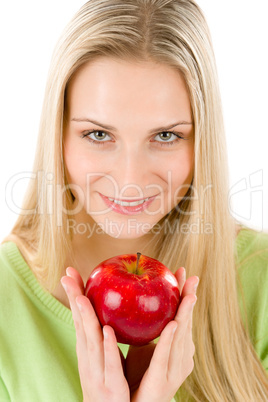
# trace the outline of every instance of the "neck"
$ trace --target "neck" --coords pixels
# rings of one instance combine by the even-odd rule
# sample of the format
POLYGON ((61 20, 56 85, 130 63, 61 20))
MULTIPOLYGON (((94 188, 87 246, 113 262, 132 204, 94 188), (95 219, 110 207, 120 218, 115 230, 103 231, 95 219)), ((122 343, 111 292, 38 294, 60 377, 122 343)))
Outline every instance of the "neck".
MULTIPOLYGON (((72 240, 74 256, 69 255, 67 259, 65 269, 68 265, 74 267, 80 274, 84 281, 86 281, 91 272, 98 264, 107 259, 117 255, 128 254, 135 254, 138 252, 153 257, 154 255, 154 247, 153 235, 149 233, 137 238, 133 238, 125 239, 112 237, 101 230, 99 226, 87 215, 87 230, 83 234, 84 230, 78 231, 79 223, 81 217, 76 216, 76 226, 77 230, 73 230, 73 236, 72 240)), ((85 223, 85 218, 81 220, 85 223)))

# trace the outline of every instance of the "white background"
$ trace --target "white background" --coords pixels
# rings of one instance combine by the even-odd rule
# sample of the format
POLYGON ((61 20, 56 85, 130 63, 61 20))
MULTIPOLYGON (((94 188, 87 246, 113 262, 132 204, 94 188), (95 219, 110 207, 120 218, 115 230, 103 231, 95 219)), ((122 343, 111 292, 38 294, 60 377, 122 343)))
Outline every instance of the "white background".
MULTIPOLYGON (((268 164, 267 160, 268 130, 267 126, 268 110, 268 63, 267 50, 268 28, 268 5, 267 0, 229 0, 222 1, 209 0, 199 0, 198 3, 203 10, 210 26, 218 68, 227 137, 230 175, 230 208, 233 215, 245 224, 258 230, 268 230, 268 164)), ((32 168, 41 109, 46 79, 53 48, 62 30, 84 1, 57 0, 42 2, 34 0, 14 0, 0 2, 0 38, 1 42, 0 91, 0 240, 8 233, 16 219, 16 213, 12 212, 5 198, 6 185, 12 176, 22 172, 30 172, 32 168)), ((25 190, 26 180, 21 180, 17 185, 14 194, 14 201, 19 207, 25 190)))

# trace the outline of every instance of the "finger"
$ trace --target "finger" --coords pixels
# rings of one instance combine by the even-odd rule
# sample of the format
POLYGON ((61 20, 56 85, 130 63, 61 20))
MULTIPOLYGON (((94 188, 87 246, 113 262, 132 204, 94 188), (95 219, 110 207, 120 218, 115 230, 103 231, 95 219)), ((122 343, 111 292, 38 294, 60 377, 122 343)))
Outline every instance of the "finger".
POLYGON ((194 351, 194 346, 192 340, 192 323, 193 309, 197 299, 195 295, 191 294, 184 297, 179 307, 178 312, 175 318, 178 325, 178 327, 175 333, 171 351, 170 356, 169 368, 168 370, 171 376, 173 371, 177 372, 179 368, 178 363, 179 360, 185 358, 185 361, 191 361, 194 351))
POLYGON ((105 386, 109 389, 117 388, 118 389, 122 388, 125 384, 124 370, 122 364, 120 353, 114 331, 110 326, 106 325, 103 327, 104 345, 104 356, 105 366, 104 370, 105 382, 105 386))
POLYGON ((185 334, 185 349, 190 351, 191 356, 193 356, 195 351, 195 347, 192 338, 192 330, 193 316, 193 312, 196 301, 193 301, 193 302, 189 308, 190 310, 189 319, 188 317, 188 322, 185 334))
POLYGON ((86 351, 81 342, 78 352, 81 353, 81 361, 82 361, 89 366, 84 368, 84 369, 91 374, 89 375, 100 381, 103 381, 104 365, 103 342, 103 336, 101 327, 99 321, 91 304, 88 298, 82 295, 81 295, 76 298, 76 302, 80 312, 82 318, 85 337, 86 339, 86 351), (82 355, 87 353, 88 358, 84 359, 82 355))
POLYGON ((193 342, 192 335, 192 329, 193 311, 195 303, 195 301, 192 305, 191 313, 190 316, 185 334, 184 343, 184 358, 185 378, 191 373, 194 367, 194 362, 193 358, 195 351, 195 346, 193 342))
POLYGON ((191 308, 191 312, 190 317, 188 322, 187 333, 187 339, 189 340, 190 344, 191 352, 192 356, 194 355, 195 351, 195 346, 192 339, 192 333, 193 319, 193 315, 194 307, 197 301, 197 297, 195 295, 195 301, 193 301, 191 308))
POLYGON ((71 277, 65 276, 61 278, 62 287, 63 286, 68 297, 69 302, 72 313, 74 324, 76 331, 77 344, 77 348, 80 347, 80 349, 86 349, 86 337, 84 331, 83 321, 78 307, 76 301, 76 297, 81 296, 81 290, 77 282, 71 277))
POLYGON ((66 272, 67 276, 73 278, 77 283, 80 289, 82 294, 84 294, 84 283, 82 279, 82 278, 77 270, 72 267, 68 267, 66 270, 66 272))
POLYGON ((72 312, 74 312, 79 316, 80 316, 78 308, 76 304, 76 297, 82 294, 84 294, 83 293, 80 286, 74 278, 70 276, 63 276, 61 279, 61 283, 64 288, 68 298, 72 312))
POLYGON ((177 278, 180 293, 181 295, 186 279, 186 272, 184 267, 180 267, 176 272, 175 274, 176 280, 177 278))
POLYGON ((178 310, 176 314, 175 319, 179 326, 180 325, 185 325, 186 321, 188 324, 188 321, 191 316, 193 308, 197 300, 197 298, 195 294, 191 293, 189 294, 184 296, 180 304, 179 305, 178 310))
POLYGON ((172 343, 177 326, 177 323, 174 321, 170 321, 164 329, 161 334, 150 363, 148 371, 148 375, 155 379, 155 381, 163 381, 163 375, 167 375, 171 349, 172 343))
POLYGON ((76 312, 79 317, 79 311, 76 304, 76 297, 82 294, 81 289, 79 285, 73 277, 69 276, 63 276, 61 279, 61 283, 68 297, 68 298, 72 312, 76 312))
POLYGON ((185 296, 180 304, 176 315, 174 320, 178 323, 178 328, 176 331, 174 338, 174 350, 178 350, 183 348, 185 336, 192 337, 191 330, 192 332, 192 325, 191 323, 192 319, 193 309, 197 299, 196 295, 192 294, 185 296))
POLYGON ((196 294, 196 292, 198 287, 199 281, 199 277, 197 276, 193 276, 189 278, 188 278, 185 283, 181 295, 183 299, 186 295, 195 294, 196 294))

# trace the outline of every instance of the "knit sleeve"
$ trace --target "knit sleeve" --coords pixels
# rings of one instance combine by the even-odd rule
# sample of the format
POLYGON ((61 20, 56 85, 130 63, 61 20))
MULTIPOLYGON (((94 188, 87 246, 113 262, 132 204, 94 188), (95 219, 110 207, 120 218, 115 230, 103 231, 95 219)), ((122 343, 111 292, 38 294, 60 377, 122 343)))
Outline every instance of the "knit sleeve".
POLYGON ((10 402, 11 400, 5 385, 0 375, 0 401, 3 402, 10 402))
POLYGON ((239 301, 243 319, 248 330, 252 342, 256 352, 264 368, 268 371, 268 235, 264 233, 260 233, 251 231, 248 231, 243 237, 243 244, 240 243, 240 260, 238 266, 238 271, 239 275, 238 279, 239 301))

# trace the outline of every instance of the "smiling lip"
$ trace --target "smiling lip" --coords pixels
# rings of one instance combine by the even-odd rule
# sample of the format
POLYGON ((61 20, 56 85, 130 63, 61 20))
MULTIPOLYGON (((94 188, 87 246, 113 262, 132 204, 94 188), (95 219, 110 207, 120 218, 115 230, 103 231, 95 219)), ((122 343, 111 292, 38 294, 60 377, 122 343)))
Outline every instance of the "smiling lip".
POLYGON ((114 211, 121 214, 128 215, 138 214, 144 211, 152 202, 155 198, 156 196, 141 199, 131 200, 130 199, 124 200, 112 199, 114 198, 107 197, 100 193, 99 193, 102 198, 107 206, 111 208, 114 211))

